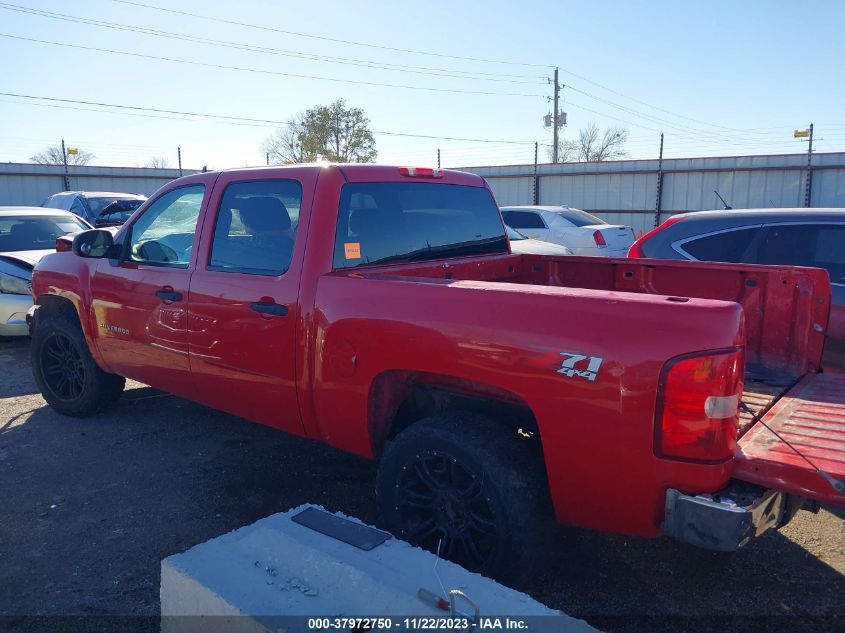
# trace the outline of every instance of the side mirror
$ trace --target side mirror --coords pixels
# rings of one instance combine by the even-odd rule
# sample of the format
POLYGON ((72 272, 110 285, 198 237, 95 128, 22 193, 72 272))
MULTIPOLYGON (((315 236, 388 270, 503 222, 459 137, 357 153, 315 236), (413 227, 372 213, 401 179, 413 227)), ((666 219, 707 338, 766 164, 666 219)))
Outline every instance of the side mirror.
POLYGON ((114 248, 114 239, 111 231, 100 229, 90 229, 79 233, 74 236, 72 246, 72 250, 77 256, 89 258, 102 258, 113 254, 114 248))

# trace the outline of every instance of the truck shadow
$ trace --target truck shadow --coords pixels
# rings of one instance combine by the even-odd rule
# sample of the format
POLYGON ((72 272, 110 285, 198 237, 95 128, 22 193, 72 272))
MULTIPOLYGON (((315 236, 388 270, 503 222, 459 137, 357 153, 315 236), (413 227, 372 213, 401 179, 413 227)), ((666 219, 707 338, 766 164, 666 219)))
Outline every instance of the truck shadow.
MULTIPOLYGON (((163 558, 269 515, 310 501, 375 523, 373 488, 375 468, 370 462, 142 387, 130 389, 113 410, 85 420, 63 418, 44 406, 9 422, 0 418, 0 469, 7 474, 0 534, 0 586, 15 587, 14 592, 0 592, 0 615, 158 615, 159 564, 163 558)), ((716 619, 741 615, 750 626, 761 616, 795 629, 783 615, 815 620, 841 611, 845 582, 841 573, 790 538, 778 533, 769 534, 745 550, 727 557, 692 551, 665 540, 634 539, 560 527, 554 544, 527 590, 535 599, 608 631, 727 630, 716 619)), ((838 538, 811 530, 818 517, 799 517, 825 550, 836 550, 842 562, 841 522, 838 538)), ((151 619, 140 628, 158 629, 158 621, 151 619)))

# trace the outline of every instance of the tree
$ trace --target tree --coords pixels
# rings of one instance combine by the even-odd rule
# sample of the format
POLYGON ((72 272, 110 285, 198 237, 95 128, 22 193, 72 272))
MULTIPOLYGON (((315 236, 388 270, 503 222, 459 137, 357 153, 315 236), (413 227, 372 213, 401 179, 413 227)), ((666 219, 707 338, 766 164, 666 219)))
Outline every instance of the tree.
MULTIPOLYGON (((580 130, 577 140, 559 141, 558 162, 598 162, 612 160, 625 157, 628 153, 624 146, 628 139, 629 133, 627 129, 615 127, 607 128, 602 134, 595 123, 590 123, 587 127, 580 130)), ((550 158, 552 153, 550 149, 550 158)))
POLYGON ((329 105, 316 106, 298 115, 288 122, 285 128, 279 130, 264 141, 263 148, 273 163, 297 163, 314 161, 321 157, 331 162, 349 162, 360 163, 373 162, 377 155, 374 138, 368 127, 369 121, 361 108, 348 108, 344 99, 339 99, 329 105))
POLYGON ((275 132, 263 142, 262 149, 268 156, 269 162, 273 164, 287 164, 313 162, 317 160, 317 155, 309 149, 306 150, 305 145, 308 129, 305 111, 296 115, 287 122, 285 127, 275 132))
POLYGON ((151 168, 169 168, 169 161, 164 157, 158 156, 160 157, 153 157, 147 162, 146 167, 151 168))
MULTIPOLYGON (((31 161, 38 164, 45 164, 60 165, 64 164, 64 159, 61 146, 51 146, 31 157, 31 161)), ((95 154, 82 150, 77 150, 77 154, 67 154, 67 163, 70 165, 85 165, 95 158, 95 154)))

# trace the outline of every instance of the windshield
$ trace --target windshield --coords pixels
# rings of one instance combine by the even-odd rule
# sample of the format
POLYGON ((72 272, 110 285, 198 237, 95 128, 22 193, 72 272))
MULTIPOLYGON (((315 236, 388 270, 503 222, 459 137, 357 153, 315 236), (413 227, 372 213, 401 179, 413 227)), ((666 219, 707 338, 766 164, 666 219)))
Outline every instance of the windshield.
POLYGON ((342 188, 335 245, 334 268, 338 269, 378 263, 416 261, 440 258, 498 253, 507 253, 507 244, 501 216, 490 192, 486 188, 429 183, 404 182, 400 183, 348 183, 342 188))
POLYGON ((510 241, 516 241, 528 239, 526 236, 520 233, 516 230, 506 225, 506 232, 510 241))
POLYGON ((104 197, 85 197, 93 217, 97 217, 110 205, 116 202, 120 203, 120 209, 110 209, 110 211, 115 210, 131 212, 138 208, 145 200, 134 198, 104 197))
POLYGON ((559 211, 554 212, 556 215, 566 220, 578 227, 607 224, 604 220, 582 210, 570 208, 566 208, 559 211))
POLYGON ((7 252, 50 249, 55 247, 55 240, 60 236, 88 229, 90 227, 76 217, 62 216, 16 216, 12 217, 0 217, 0 252, 7 252))

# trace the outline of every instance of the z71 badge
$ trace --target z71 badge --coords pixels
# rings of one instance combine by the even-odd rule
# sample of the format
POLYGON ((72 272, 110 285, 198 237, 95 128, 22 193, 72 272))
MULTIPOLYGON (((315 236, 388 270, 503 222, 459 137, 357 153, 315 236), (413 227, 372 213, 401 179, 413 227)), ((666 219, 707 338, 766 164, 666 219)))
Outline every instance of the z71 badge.
POLYGON ((603 361, 602 357, 591 356, 570 352, 551 352, 528 360, 528 364, 532 366, 552 369, 558 373, 570 378, 578 377, 591 381, 595 381, 603 361))

